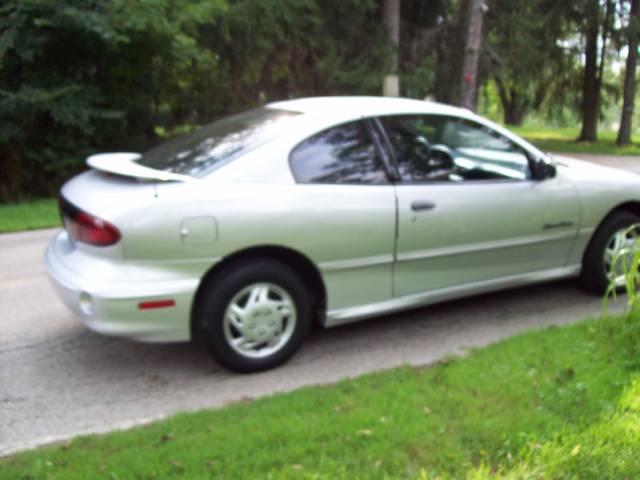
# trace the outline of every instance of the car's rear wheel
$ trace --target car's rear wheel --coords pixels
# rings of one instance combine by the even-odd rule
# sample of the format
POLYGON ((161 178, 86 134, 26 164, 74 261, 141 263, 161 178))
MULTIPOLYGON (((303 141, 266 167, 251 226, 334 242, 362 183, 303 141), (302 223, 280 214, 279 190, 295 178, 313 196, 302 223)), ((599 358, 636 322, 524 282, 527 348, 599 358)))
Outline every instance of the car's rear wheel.
POLYGON ((232 370, 242 372, 254 372, 275 367, 287 361, 298 349, 309 331, 312 320, 311 297, 304 283, 294 271, 284 264, 268 259, 256 259, 228 266, 203 288, 197 313, 197 320, 203 329, 210 352, 219 363, 232 370))
POLYGON ((608 217, 598 229, 591 240, 584 255, 583 264, 580 280, 584 288, 589 292, 600 295, 604 294, 612 283, 618 290, 624 286, 624 263, 628 268, 635 251, 640 231, 629 227, 640 223, 640 217, 628 212, 617 212, 608 217))

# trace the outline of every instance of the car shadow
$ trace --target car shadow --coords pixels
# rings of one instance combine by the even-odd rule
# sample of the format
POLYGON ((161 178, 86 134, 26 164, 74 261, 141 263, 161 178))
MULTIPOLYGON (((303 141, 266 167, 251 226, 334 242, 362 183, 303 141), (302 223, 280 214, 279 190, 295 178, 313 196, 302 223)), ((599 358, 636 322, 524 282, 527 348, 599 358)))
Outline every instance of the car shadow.
MULTIPOLYGON (((511 318, 518 317, 520 322, 528 316, 536 319, 530 323, 532 328, 547 326, 546 317, 552 324, 579 319, 583 311, 588 315, 597 315, 600 311, 601 300, 585 293, 572 281, 554 282, 465 298, 379 317, 334 328, 315 328, 298 353, 283 369, 320 361, 331 356, 352 354, 356 351, 383 350, 391 343, 394 347, 402 347, 403 341, 423 337, 430 331, 437 330, 439 335, 451 328, 451 335, 455 335, 480 322, 486 322, 490 317, 493 327, 508 329, 511 318), (577 318, 564 318, 571 315, 576 312, 577 318)), ((68 361, 94 376, 118 377, 117 371, 126 371, 129 378, 132 369, 140 372, 140 380, 158 382, 167 377, 174 377, 178 371, 191 376, 214 375, 224 377, 237 375, 227 371, 215 363, 203 346, 192 343, 164 344, 147 344, 121 339, 106 337, 86 331, 79 325, 76 343, 78 347, 85 344, 88 348, 74 348, 68 361)))

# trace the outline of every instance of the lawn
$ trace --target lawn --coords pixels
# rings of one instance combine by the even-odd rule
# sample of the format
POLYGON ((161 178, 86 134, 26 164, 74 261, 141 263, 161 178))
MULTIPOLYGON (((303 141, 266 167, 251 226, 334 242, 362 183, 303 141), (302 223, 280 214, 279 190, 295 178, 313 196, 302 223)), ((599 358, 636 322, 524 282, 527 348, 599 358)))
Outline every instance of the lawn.
MULTIPOLYGON (((339 382, 335 385, 312 387, 257 400, 248 400, 220 409, 181 414, 159 422, 121 432, 89 436, 0 459, 0 479, 173 478, 312 478, 417 478, 421 479, 472 478, 639 478, 640 469, 640 317, 629 315, 587 321, 574 325, 529 332, 479 350, 426 367, 405 367, 339 382)), ((254 376, 245 376, 245 382, 256 381, 254 376)))
POLYGON ((547 152, 568 153, 586 153, 612 155, 640 155, 640 136, 634 136, 632 145, 623 147, 619 147, 615 144, 617 132, 611 131, 603 131, 599 132, 599 140, 593 143, 583 142, 575 142, 579 135, 579 131, 578 127, 541 127, 533 126, 515 127, 507 126, 508 129, 525 138, 543 151, 547 152))
POLYGON ((35 229, 60 226, 60 218, 56 201, 52 199, 39 199, 13 204, 0 203, 0 233, 35 229))

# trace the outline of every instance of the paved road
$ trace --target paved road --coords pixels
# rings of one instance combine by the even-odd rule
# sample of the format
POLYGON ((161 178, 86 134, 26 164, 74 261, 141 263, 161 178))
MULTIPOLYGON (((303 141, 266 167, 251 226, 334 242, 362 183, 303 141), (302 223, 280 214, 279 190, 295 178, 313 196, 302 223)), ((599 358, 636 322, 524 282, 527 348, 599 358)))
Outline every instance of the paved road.
POLYGON ((611 167, 622 169, 639 174, 640 174, 640 156, 616 156, 610 155, 588 154, 552 154, 559 156, 565 156, 582 159, 588 161, 611 167))
POLYGON ((527 329, 571 322, 600 312, 600 301, 581 292, 573 282, 559 282, 473 298, 330 330, 314 332, 294 359, 284 367, 265 373, 241 376, 224 371, 211 361, 206 352, 190 345, 148 345, 100 336, 84 329, 56 298, 45 277, 41 256, 47 240, 53 235, 54 229, 35 232, 0 235, 0 454, 84 432, 101 431, 127 426, 163 416, 179 410, 221 405, 235 400, 289 390, 305 385, 332 382, 342 378, 404 364, 426 364, 452 353, 461 353, 527 329))

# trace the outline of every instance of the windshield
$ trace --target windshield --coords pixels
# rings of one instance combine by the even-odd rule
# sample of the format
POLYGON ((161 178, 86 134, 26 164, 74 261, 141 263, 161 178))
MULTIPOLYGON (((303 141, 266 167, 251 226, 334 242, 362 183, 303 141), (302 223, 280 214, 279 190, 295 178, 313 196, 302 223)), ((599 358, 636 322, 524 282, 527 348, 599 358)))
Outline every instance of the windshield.
POLYGON ((197 177, 202 177, 219 167, 276 137, 282 130, 283 121, 300 113, 261 107, 214 122, 187 134, 175 138, 158 146, 147 152, 136 162, 139 164, 153 169, 197 177))

